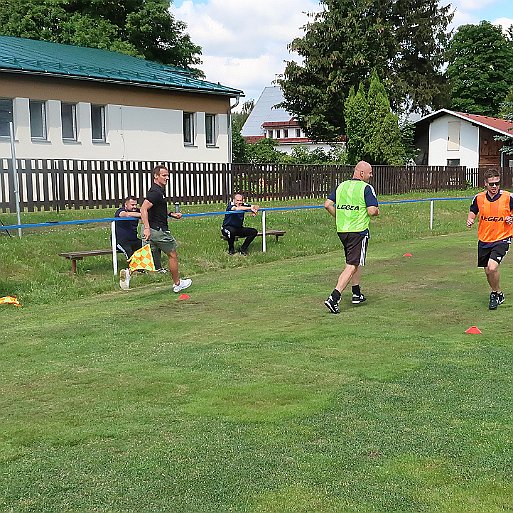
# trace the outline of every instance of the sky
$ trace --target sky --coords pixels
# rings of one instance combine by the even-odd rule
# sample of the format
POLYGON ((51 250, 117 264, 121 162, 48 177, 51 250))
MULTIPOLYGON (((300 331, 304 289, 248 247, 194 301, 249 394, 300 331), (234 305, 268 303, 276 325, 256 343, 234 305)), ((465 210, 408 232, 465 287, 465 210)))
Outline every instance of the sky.
MULTIPOLYGON (((301 29, 308 21, 307 13, 318 12, 320 8, 318 0, 172 0, 171 11, 175 18, 186 23, 187 27, 186 31, 194 43, 202 47, 202 58, 203 63, 200 67, 205 74, 208 81, 215 82, 244 91, 245 97, 241 98, 241 106, 243 102, 252 99, 257 100, 265 86, 273 85, 273 81, 285 70, 285 61, 294 60, 299 61, 297 54, 290 53, 286 46, 296 37, 304 35, 301 29)), ((466 24, 476 24, 484 20, 507 27, 513 24, 513 0, 455 0, 450 3, 454 9, 453 28, 466 24)), ((445 5, 450 2, 440 2, 445 5)))

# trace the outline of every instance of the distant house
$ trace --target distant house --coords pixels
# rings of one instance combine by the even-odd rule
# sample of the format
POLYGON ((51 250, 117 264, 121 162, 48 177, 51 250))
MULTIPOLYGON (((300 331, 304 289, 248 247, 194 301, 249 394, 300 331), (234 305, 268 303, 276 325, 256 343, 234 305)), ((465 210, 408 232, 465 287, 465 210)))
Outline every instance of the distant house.
POLYGON ((441 109, 422 118, 416 122, 415 144, 421 150, 416 164, 434 166, 464 166, 473 168, 490 166, 501 167, 513 167, 513 156, 501 154, 500 149, 504 143, 493 138, 498 135, 513 136, 513 123, 502 119, 485 116, 452 111, 445 109, 441 109))
POLYGON ((195 78, 188 70, 108 51, 12 37, 0 36, 0 159, 10 156, 9 120, 13 118, 16 156, 24 159, 147 160, 228 163, 231 158, 230 121, 231 99, 243 95, 242 91, 195 78))
POLYGON ((310 151, 319 148, 328 151, 335 145, 340 143, 318 143, 308 138, 295 118, 288 112, 284 109, 276 106, 285 100, 280 87, 276 86, 271 86, 264 89, 247 119, 242 129, 241 134, 248 143, 254 143, 265 138, 269 138, 276 141, 278 150, 290 154, 294 147, 301 145, 306 147, 310 151))

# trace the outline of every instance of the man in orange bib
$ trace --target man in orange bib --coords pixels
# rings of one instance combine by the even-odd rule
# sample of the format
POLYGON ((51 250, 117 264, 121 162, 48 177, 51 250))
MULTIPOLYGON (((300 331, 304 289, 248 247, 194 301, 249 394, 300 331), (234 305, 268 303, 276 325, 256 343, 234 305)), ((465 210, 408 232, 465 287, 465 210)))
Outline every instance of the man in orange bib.
POLYGON ((483 267, 491 290, 489 304, 489 309, 494 310, 505 301, 504 295, 500 287, 500 279, 499 266, 509 249, 513 232, 513 196, 508 192, 500 189, 500 173, 496 170, 489 170, 484 173, 485 190, 475 196, 471 205, 466 224, 469 228, 473 225, 477 216, 479 216, 478 231, 478 267, 483 267))

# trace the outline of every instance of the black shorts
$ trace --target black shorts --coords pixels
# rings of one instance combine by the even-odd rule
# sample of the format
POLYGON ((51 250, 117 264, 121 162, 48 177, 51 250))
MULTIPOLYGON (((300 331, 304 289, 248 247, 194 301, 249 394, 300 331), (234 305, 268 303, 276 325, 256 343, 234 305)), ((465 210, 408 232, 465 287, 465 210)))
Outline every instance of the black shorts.
POLYGON ((479 243, 478 248, 478 267, 487 267, 489 259, 493 260, 500 264, 502 260, 506 255, 509 249, 510 244, 508 242, 500 241, 489 247, 482 247, 479 243))
POLYGON ((359 233, 351 232, 337 232, 340 239, 343 245, 346 261, 348 265, 365 266, 365 261, 369 237, 368 234, 363 235, 359 233))

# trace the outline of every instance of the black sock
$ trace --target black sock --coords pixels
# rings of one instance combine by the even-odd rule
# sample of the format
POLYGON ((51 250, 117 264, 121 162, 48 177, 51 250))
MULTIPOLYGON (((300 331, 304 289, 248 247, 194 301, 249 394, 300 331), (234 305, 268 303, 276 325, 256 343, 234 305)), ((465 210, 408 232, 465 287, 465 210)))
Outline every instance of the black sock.
POLYGON ((361 295, 360 286, 358 285, 353 285, 352 287, 352 291, 353 295, 357 295, 359 296, 361 295))
POLYGON ((332 297, 334 301, 338 302, 340 300, 341 296, 340 292, 336 289, 335 288, 331 294, 331 298, 332 297))

